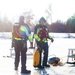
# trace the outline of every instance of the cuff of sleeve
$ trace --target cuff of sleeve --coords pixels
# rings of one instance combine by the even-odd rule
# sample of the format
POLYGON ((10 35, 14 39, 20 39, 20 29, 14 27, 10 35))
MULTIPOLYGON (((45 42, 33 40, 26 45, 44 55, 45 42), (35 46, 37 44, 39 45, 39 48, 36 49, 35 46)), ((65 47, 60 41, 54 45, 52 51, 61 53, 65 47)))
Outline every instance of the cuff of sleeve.
POLYGON ((42 40, 40 39, 39 37, 38 41, 42 40))

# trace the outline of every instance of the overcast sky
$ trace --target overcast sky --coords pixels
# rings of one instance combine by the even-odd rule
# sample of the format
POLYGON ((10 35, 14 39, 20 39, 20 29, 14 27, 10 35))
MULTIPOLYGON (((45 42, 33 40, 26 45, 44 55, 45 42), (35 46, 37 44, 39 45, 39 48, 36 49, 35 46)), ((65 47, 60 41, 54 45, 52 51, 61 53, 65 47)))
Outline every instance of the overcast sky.
POLYGON ((45 12, 46 8, 48 8, 48 7, 51 3, 52 9, 52 21, 56 21, 58 19, 64 21, 68 20, 66 19, 68 18, 74 14, 75 12, 75 0, 0 0, 0 15, 1 17, 6 16, 11 20, 14 20, 26 10, 32 10, 35 15, 35 18, 39 18, 43 16, 46 17, 46 13, 45 12))

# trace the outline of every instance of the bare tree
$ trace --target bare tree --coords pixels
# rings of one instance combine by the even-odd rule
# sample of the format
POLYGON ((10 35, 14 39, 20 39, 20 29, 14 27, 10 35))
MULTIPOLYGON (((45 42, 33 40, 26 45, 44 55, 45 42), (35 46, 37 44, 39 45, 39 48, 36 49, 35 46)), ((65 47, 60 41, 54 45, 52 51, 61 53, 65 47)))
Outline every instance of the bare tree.
POLYGON ((25 11, 23 14, 25 18, 25 21, 29 26, 31 30, 32 32, 34 27, 35 26, 32 21, 34 19, 34 15, 32 11, 31 10, 29 11, 25 11))
POLYGON ((12 23, 9 19, 8 21, 8 17, 4 16, 3 18, 0 18, 0 32, 11 32, 12 28, 12 23))
POLYGON ((51 3, 47 9, 46 8, 46 12, 47 14, 46 19, 51 21, 52 24, 52 7, 51 3))

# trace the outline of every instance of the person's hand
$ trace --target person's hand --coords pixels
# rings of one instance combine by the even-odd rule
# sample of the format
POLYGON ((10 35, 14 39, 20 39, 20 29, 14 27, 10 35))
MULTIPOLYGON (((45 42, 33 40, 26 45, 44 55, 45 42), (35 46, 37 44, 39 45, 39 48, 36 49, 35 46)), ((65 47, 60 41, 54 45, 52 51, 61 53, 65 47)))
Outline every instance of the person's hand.
POLYGON ((37 48, 37 50, 41 51, 41 49, 38 45, 37 48))
POLYGON ((39 43, 42 43, 42 40, 40 40, 39 43))
POLYGON ((53 40, 55 39, 51 38, 51 42, 55 41, 53 40))

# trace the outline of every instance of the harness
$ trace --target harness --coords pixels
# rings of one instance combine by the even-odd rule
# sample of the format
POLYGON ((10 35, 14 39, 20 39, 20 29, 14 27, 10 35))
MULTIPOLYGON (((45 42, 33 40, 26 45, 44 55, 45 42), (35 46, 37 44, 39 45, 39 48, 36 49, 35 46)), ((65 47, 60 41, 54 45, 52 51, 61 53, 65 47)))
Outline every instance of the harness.
POLYGON ((40 31, 39 29, 38 36, 42 39, 46 38, 47 40, 48 36, 48 30, 46 28, 42 28, 40 31))

